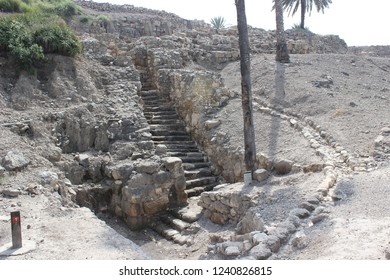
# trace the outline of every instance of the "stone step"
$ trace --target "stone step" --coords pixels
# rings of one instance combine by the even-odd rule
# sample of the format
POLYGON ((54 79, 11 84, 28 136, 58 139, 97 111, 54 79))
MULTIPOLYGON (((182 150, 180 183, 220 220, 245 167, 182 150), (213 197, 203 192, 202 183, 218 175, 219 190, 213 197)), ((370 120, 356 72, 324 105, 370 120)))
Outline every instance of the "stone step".
POLYGON ((157 90, 142 90, 140 93, 140 94, 142 98, 146 98, 151 96, 155 96, 159 98, 160 98, 162 97, 158 96, 157 90))
POLYGON ((153 106, 144 106, 144 113, 158 113, 171 112, 177 114, 176 110, 171 107, 157 106, 159 107, 153 106))
POLYGON ((153 124, 166 125, 183 125, 181 126, 185 127, 183 123, 180 119, 153 119, 149 121, 149 124, 153 124))
POLYGON ((151 129, 150 132, 153 136, 185 136, 189 137, 188 133, 186 131, 176 130, 171 130, 155 129, 151 129))
POLYGON ((168 156, 177 157, 204 157, 205 155, 201 152, 170 152, 166 154, 170 155, 168 156))
POLYGON ((167 214, 160 216, 160 220, 164 223, 170 226, 178 231, 182 233, 186 231, 189 227, 190 229, 191 224, 173 216, 168 214, 167 214))
POLYGON ((181 124, 166 124, 162 125, 158 124, 149 124, 150 130, 162 130, 179 131, 185 131, 185 127, 181 124))
POLYGON ((198 221, 202 214, 203 209, 202 207, 198 205, 199 198, 195 197, 193 197, 188 200, 189 201, 189 205, 185 207, 178 208, 169 210, 169 213, 173 216, 189 223, 193 223, 197 221, 198 221))
POLYGON ((192 139, 192 138, 188 136, 178 135, 173 135, 171 136, 152 136, 152 138, 151 139, 158 144, 161 142, 172 141, 177 141, 175 142, 184 141, 191 141, 192 139))
POLYGON ((187 152, 199 152, 199 149, 196 147, 172 147, 174 148, 170 147, 172 148, 167 148, 167 153, 174 153, 178 152, 182 153, 187 152))
POLYGON ((210 184, 202 186, 197 187, 190 189, 185 190, 186 194, 187 194, 188 198, 198 196, 202 193, 206 191, 210 191, 213 190, 214 187, 218 185, 218 183, 212 183, 214 184, 210 184))
POLYGON ((209 185, 217 182, 218 178, 214 176, 209 176, 211 177, 204 177, 191 180, 187 180, 186 183, 186 189, 191 189, 197 187, 209 185))
POLYGON ((151 224, 151 228, 166 239, 174 242, 180 245, 191 244, 191 238, 187 236, 183 236, 180 232, 175 229, 172 228, 166 224, 160 221, 159 221, 152 225, 151 224))
POLYGON ((178 120, 180 119, 176 113, 174 112, 160 112, 152 113, 144 112, 144 115, 147 120, 160 119, 174 119, 178 120))
POLYGON ((156 120, 178 120, 179 122, 180 118, 176 115, 178 114, 165 115, 162 115, 146 113, 146 114, 144 113, 145 118, 149 121, 156 120))
POLYGON ((208 168, 210 167, 210 163, 208 162, 205 162, 201 163, 183 163, 182 165, 184 170, 192 170, 204 168, 208 168))
POLYGON ((181 157, 182 162, 185 163, 198 163, 207 162, 207 158, 202 156, 203 157, 181 157))
POLYGON ((193 141, 159 141, 159 144, 163 144, 167 146, 167 148, 171 149, 172 148, 197 148, 197 146, 195 142, 193 141))
POLYGON ((199 169, 191 170, 186 170, 184 171, 186 179, 188 180, 192 180, 197 178, 204 177, 212 176, 212 172, 210 168, 203 168, 199 169))

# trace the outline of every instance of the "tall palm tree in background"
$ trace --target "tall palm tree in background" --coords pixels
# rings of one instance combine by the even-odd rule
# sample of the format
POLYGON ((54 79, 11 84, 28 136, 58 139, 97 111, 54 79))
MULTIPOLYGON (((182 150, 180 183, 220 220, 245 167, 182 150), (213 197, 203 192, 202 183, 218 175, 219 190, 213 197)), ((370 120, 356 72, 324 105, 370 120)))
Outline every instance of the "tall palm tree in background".
POLYGON ((297 11, 300 6, 301 12, 301 19, 300 28, 304 29, 305 27, 305 18, 306 12, 307 12, 311 13, 314 5, 319 13, 320 11, 324 14, 324 9, 329 7, 329 4, 333 3, 332 2, 331 0, 281 0, 282 2, 283 9, 289 12, 289 15, 294 15, 297 11))
POLYGON ((276 61, 283 63, 289 63, 290 61, 285 36, 284 27, 283 8, 282 1, 284 0, 274 0, 274 6, 276 17, 276 36, 277 40, 276 45, 276 61))
POLYGON ((240 57, 241 75, 242 105, 244 124, 244 133, 245 163, 247 171, 254 171, 256 159, 256 153, 255 138, 253 118, 252 94, 250 70, 251 66, 250 61, 250 52, 248 32, 245 8, 245 0, 235 0, 236 7, 239 38, 240 57))

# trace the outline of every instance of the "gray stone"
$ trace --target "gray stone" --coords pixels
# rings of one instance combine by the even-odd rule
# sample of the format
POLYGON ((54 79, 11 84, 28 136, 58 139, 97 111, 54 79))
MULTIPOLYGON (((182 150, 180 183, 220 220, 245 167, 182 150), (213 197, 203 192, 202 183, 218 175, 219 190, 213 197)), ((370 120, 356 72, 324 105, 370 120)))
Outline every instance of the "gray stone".
POLYGON ((257 245, 261 243, 266 243, 268 239, 268 235, 266 233, 262 232, 259 232, 255 233, 252 237, 252 243, 255 245, 257 245))
POLYGON ((310 204, 312 203, 306 202, 301 203, 298 207, 301 208, 308 210, 310 212, 314 211, 315 209, 314 205, 310 204))
POLYGON ((227 256, 237 256, 241 254, 241 252, 239 248, 235 246, 230 246, 226 248, 224 254, 227 256))
POLYGON ((88 168, 89 164, 89 157, 90 159, 89 155, 85 154, 80 154, 76 156, 76 159, 79 163, 81 165, 84 167, 88 168))
POLYGON ((290 235, 290 233, 288 229, 284 227, 280 226, 269 232, 270 235, 274 235, 275 236, 279 239, 281 243, 285 243, 290 235))
POLYGON ((131 173, 134 169, 134 165, 133 164, 129 162, 124 162, 126 163, 122 163, 115 166, 110 166, 109 169, 111 171, 111 175, 114 180, 125 180, 129 178, 131 174, 131 173))
POLYGON ((268 235, 267 244, 273 253, 278 252, 281 246, 280 239, 276 236, 272 235, 268 235))
POLYGON ((5 169, 8 170, 12 171, 13 170, 20 170, 27 166, 30 162, 30 160, 26 159, 22 152, 16 150, 12 150, 11 152, 10 150, 4 158, 2 164, 5 169))
POLYGON ((176 171, 180 168, 182 164, 182 160, 180 158, 174 157, 168 157, 164 159, 164 164, 167 170, 170 171, 176 171))
POLYGON ((328 215, 326 214, 321 214, 314 216, 311 220, 313 224, 314 224, 318 223, 327 218, 328 218, 328 215))
POLYGON ((390 245, 386 247, 388 248, 385 249, 385 258, 388 260, 390 260, 390 245))
POLYGON ((304 232, 300 231, 299 233, 298 231, 292 239, 291 242, 292 246, 298 249, 302 249, 306 247, 307 247, 308 243, 309 243, 308 239, 304 232))
POLYGON ((167 153, 167 146, 162 144, 158 144, 156 147, 155 153, 157 154, 155 155, 163 155, 167 153))
POLYGON ((260 243, 252 248, 249 252, 249 255, 254 257, 255 259, 260 260, 264 260, 268 258, 272 255, 272 253, 268 246, 266 244, 260 243))
POLYGON ((17 197, 22 193, 19 190, 15 189, 6 189, 2 191, 3 195, 9 197, 13 197, 13 198, 17 197))
POLYGON ((310 216, 310 212, 308 210, 301 208, 296 208, 290 211, 290 215, 292 215, 297 216, 297 217, 302 219, 307 217, 310 216))
POLYGON ((43 157, 47 159, 51 162, 57 162, 61 160, 62 153, 62 149, 52 144, 50 144, 43 147, 39 147, 39 154, 43 157))
POLYGON ((211 130, 210 129, 218 127, 221 123, 221 121, 219 120, 207 120, 205 123, 205 127, 207 130, 211 130))
POLYGON ((59 179, 57 173, 49 171, 44 171, 40 173, 41 180, 41 184, 45 185, 47 184, 51 184, 52 181, 55 181, 59 179))
POLYGON ((291 233, 292 233, 296 232, 296 228, 295 224, 291 221, 287 220, 285 221, 281 223, 280 222, 280 226, 285 228, 291 233))
POLYGON ((159 163, 151 161, 143 161, 136 165, 135 169, 138 173, 142 173, 153 174, 158 172, 160 168, 160 167, 159 163))
POLYGON ((285 175, 291 172, 293 166, 293 162, 289 160, 280 160, 274 164, 275 172, 279 175, 285 175))
POLYGON ((255 170, 253 174, 253 178, 259 182, 261 182, 265 180, 269 177, 269 174, 267 170, 263 169, 258 169, 256 170, 255 170))
POLYGON ((390 136, 390 127, 385 127, 381 129, 381 134, 384 136, 390 136))

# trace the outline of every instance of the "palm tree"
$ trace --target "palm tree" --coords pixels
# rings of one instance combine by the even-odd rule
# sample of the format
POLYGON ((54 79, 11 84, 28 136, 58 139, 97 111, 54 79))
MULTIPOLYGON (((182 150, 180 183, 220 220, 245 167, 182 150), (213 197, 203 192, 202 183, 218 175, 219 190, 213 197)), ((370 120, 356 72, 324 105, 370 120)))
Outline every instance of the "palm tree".
POLYGON ((224 17, 218 16, 220 17, 217 17, 211 18, 210 22, 214 29, 218 32, 220 29, 225 28, 226 22, 224 17))
POLYGON ((283 63, 289 63, 290 61, 285 37, 284 26, 283 11, 282 0, 274 0, 274 6, 276 17, 276 36, 277 40, 276 45, 276 61, 283 63))
POLYGON ((256 159, 256 153, 255 138, 253 118, 252 91, 251 87, 250 64, 250 52, 248 32, 245 8, 245 0, 235 0, 237 12, 237 18, 239 38, 240 57, 241 73, 242 104, 244 124, 244 133, 245 163, 247 171, 254 171, 256 159))
POLYGON ((329 7, 329 4, 333 3, 332 2, 331 0, 281 0, 282 2, 283 9, 288 11, 290 16, 290 14, 294 15, 297 11, 300 6, 301 10, 301 19, 300 28, 304 29, 305 27, 305 18, 306 12, 310 12, 308 13, 311 14, 313 8, 313 4, 316 8, 318 12, 322 11, 320 12, 324 13, 324 9, 329 7))

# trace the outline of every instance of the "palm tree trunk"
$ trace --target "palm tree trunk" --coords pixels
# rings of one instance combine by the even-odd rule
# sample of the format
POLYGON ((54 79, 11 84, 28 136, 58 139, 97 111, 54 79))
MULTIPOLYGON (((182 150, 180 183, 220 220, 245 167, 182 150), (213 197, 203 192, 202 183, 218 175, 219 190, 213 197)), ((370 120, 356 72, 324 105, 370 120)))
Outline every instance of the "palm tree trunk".
POLYGON ((290 61, 286 42, 284 28, 283 9, 282 4, 282 0, 275 0, 275 4, 276 24, 276 36, 277 40, 276 45, 276 61, 283 63, 289 63, 290 61))
POLYGON ((242 105, 244 125, 244 137, 246 171, 254 171, 256 159, 256 155, 255 138, 253 118, 252 91, 251 87, 250 64, 250 51, 245 7, 245 0, 235 0, 237 12, 237 16, 239 39, 240 57, 241 73, 242 105))
POLYGON ((305 15, 307 7, 306 5, 306 3, 307 5, 306 0, 301 0, 301 22, 300 26, 302 30, 303 29, 305 28, 305 15))

